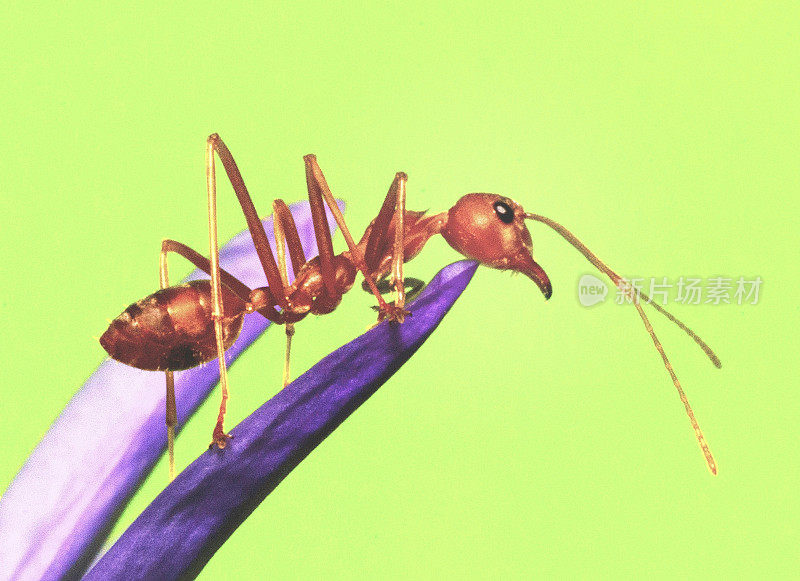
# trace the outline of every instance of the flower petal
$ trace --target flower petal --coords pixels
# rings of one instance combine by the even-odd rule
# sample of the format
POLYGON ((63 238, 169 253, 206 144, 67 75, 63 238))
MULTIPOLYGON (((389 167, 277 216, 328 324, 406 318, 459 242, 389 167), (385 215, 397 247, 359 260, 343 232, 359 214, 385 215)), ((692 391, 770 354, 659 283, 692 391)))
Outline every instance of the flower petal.
MULTIPOLYGON (((162 454, 166 446, 164 425, 165 403, 164 374, 138 370, 109 359, 103 362, 61 413, 0 500, 0 579, 59 579, 65 576, 79 576, 91 562, 121 510, 162 454)), ((175 374, 175 384, 180 428, 219 381, 218 365, 207 365, 175 374)), ((250 235, 245 230, 220 249, 221 266, 252 288, 266 284, 250 235)), ((270 325, 262 316, 246 316, 240 337, 226 355, 231 363, 270 325)), ((305 202, 291 206, 306 255, 315 256, 317 252, 309 205, 305 202)), ((271 242, 273 237, 272 217, 263 221, 271 242)), ((195 271, 189 278, 208 278, 203 272, 195 271)), ((329 224, 336 225, 329 214, 329 224)))
POLYGON ((267 402, 232 430, 233 438, 225 450, 208 450, 183 471, 146 509, 90 571, 85 579, 175 579, 195 576, 224 542, 265 497, 328 435, 384 383, 419 347, 436 327, 469 282, 477 267, 475 262, 461 261, 444 268, 410 307, 414 315, 401 324, 383 323, 329 355, 267 402))

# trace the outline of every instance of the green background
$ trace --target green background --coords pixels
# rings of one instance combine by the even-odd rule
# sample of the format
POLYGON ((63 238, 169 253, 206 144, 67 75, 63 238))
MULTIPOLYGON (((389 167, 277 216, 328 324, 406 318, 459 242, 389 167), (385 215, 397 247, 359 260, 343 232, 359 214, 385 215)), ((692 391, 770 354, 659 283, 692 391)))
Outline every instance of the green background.
MULTIPOLYGON (((159 240, 169 236, 203 250, 206 242, 203 152, 206 135, 218 131, 230 146, 262 213, 277 195, 291 202, 306 196, 301 155, 315 152, 335 193, 348 201, 347 219, 359 234, 375 213, 396 170, 409 172, 409 208, 441 211, 469 190, 505 193, 531 210, 563 222, 623 275, 763 277, 759 305, 675 306, 673 310, 717 349, 724 366, 718 372, 680 331, 652 316, 721 467, 718 478, 709 475, 673 388, 633 309, 608 303, 586 310, 576 299, 577 279, 592 270, 579 254, 541 224, 533 227, 535 255, 553 280, 554 296, 548 303, 526 278, 482 268, 445 321, 414 358, 289 476, 210 561, 202 578, 527 578, 531 576, 749 578, 788 577, 798 570, 797 338, 798 164, 798 11, 795 3, 572 4, 347 4, 110 4, 82 2, 70 7, 18 3, 4 8, 1 175, 3 260, 0 281, 3 445, 0 449, 0 487, 5 488, 51 422, 105 354, 93 337, 129 303, 156 289, 159 240)), ((295 370, 305 369, 372 323, 371 297, 354 291, 333 315, 303 322, 296 335, 295 370)), ((231 427, 277 390, 283 338, 274 332, 257 343, 232 369, 231 427)), ((182 467, 206 447, 217 406, 216 393, 186 427, 176 449, 182 467)), ((437 238, 406 271, 426 279, 458 255, 437 238)), ((117 535, 164 485, 167 468, 162 461, 124 514, 117 535)), ((220 232, 224 240, 243 228, 244 221, 227 183, 221 189, 220 232)), ((174 277, 190 270, 174 259, 174 277)))

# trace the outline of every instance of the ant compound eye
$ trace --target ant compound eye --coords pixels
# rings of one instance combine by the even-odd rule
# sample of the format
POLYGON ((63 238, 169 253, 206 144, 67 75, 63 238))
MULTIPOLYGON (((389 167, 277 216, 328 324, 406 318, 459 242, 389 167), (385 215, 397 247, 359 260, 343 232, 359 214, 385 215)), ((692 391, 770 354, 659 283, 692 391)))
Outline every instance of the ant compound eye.
POLYGON ((496 201, 493 206, 496 213, 502 222, 506 224, 511 224, 514 220, 514 213, 511 207, 506 203, 502 201, 496 201))

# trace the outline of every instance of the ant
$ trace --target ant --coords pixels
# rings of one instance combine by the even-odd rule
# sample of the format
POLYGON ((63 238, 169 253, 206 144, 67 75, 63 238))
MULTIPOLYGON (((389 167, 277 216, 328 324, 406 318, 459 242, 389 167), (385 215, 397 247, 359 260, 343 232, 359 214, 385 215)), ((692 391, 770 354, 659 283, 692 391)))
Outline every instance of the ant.
POLYGON ((354 283, 358 270, 364 275, 364 288, 377 298, 378 320, 401 324, 411 313, 405 309, 406 286, 415 284, 403 276, 403 263, 416 257, 431 237, 439 233, 456 251, 491 268, 520 272, 531 278, 547 300, 552 294, 550 279, 532 255, 532 238, 524 220, 540 221, 562 236, 613 282, 635 306, 677 390, 711 473, 717 474, 717 466, 678 379, 640 303, 642 299, 687 333, 718 368, 722 364, 708 345, 689 328, 607 266, 566 228, 547 217, 525 212, 519 203, 503 195, 475 193, 463 195, 449 211, 432 215, 406 210, 406 173, 397 172, 379 212, 358 243, 354 241, 314 155, 304 156, 308 194, 319 256, 306 260, 292 215, 281 199, 273 201, 277 261, 273 254, 265 232, 233 156, 217 133, 210 135, 206 143, 206 169, 209 222, 210 260, 176 240, 163 240, 160 256, 160 290, 129 306, 110 325, 99 341, 113 359, 140 369, 166 372, 168 440, 170 479, 174 478, 174 433, 177 420, 172 372, 190 368, 218 359, 222 397, 211 445, 223 449, 230 437, 223 429, 228 394, 227 372, 224 352, 237 340, 245 314, 256 313, 286 327, 286 347, 283 384, 288 384, 291 341, 295 324, 310 313, 320 315, 332 312, 354 283), (239 201, 268 285, 253 290, 220 267, 217 231, 215 154, 219 157, 239 201), (212 277, 175 286, 168 285, 167 255, 172 252, 179 254, 212 277), (325 210, 327 204, 349 248, 335 256, 325 210), (286 254, 287 248, 295 280, 289 285, 286 254), (394 285, 395 301, 387 303, 382 296, 394 285))

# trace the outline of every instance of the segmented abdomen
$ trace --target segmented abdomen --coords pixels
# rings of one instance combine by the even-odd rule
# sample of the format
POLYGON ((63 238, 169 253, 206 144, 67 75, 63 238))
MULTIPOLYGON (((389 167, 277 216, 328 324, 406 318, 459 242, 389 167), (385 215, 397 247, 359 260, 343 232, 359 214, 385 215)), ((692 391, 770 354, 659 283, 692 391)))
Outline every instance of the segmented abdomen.
MULTIPOLYGON (((113 321, 100 339, 101 344, 111 357, 121 362, 143 370, 177 371, 191 368, 216 358, 217 354, 212 311, 211 285, 209 280, 199 280, 161 290, 131 305, 113 321)), ((224 348, 228 348, 234 343, 240 332, 245 311, 245 303, 223 285, 222 292, 224 318, 222 323, 224 348)))

